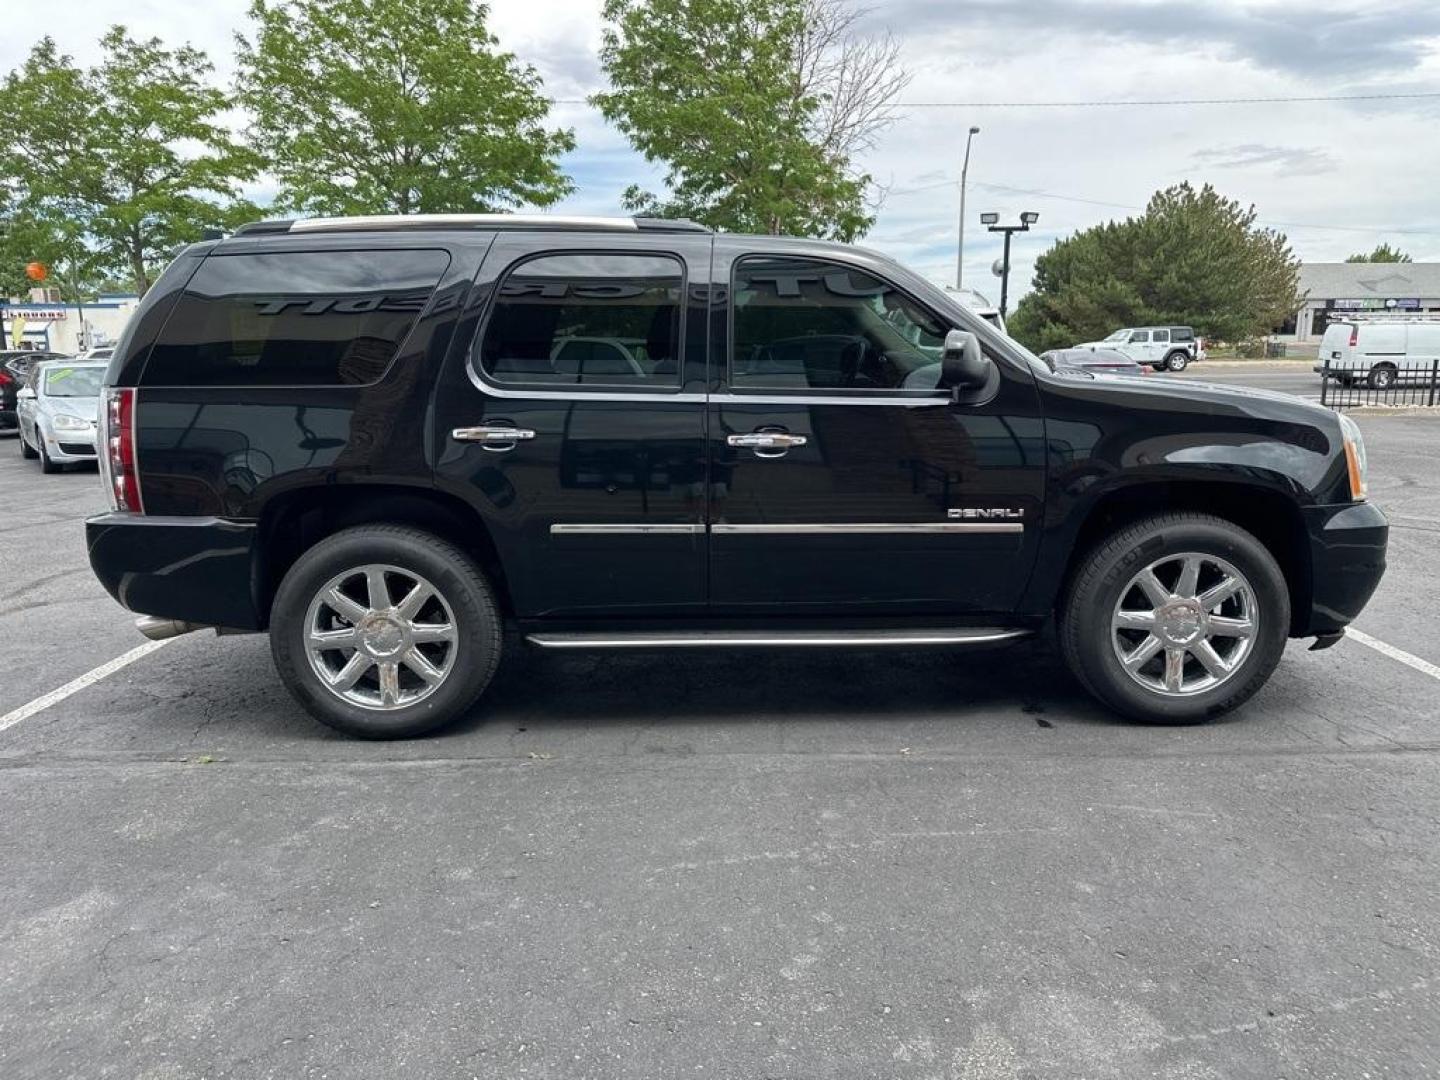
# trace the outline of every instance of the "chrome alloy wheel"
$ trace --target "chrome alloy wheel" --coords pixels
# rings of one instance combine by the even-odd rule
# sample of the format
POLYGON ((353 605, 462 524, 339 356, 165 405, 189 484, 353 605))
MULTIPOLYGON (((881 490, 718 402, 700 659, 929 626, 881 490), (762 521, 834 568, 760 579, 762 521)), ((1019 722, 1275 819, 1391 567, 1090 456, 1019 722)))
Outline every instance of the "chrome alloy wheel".
POLYGON ((377 564, 357 567, 337 575, 320 588, 308 608, 304 626, 306 654, 312 669, 327 689, 346 703, 370 710, 390 711, 411 706, 433 694, 449 676, 457 656, 458 634, 452 607, 430 582, 409 569, 377 564))
POLYGON ((1146 689, 1168 696, 1189 696, 1214 689, 1236 674, 1253 647, 1259 625, 1259 610, 1250 584, 1231 563, 1209 554, 1183 553, 1166 556, 1148 565, 1129 581, 1117 602, 1111 620, 1111 638, 1115 654, 1130 677, 1146 689))

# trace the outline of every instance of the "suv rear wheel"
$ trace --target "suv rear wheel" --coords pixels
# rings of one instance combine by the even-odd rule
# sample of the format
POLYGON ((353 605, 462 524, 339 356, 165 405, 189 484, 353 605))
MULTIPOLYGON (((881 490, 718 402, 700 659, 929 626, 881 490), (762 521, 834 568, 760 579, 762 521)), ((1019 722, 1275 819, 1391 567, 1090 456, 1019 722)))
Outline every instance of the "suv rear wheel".
POLYGON ((1168 355, 1165 361, 1165 367, 1172 372, 1181 372, 1186 368, 1190 359, 1188 353, 1178 350, 1168 355))
POLYGON ((1283 653, 1290 621, 1289 594, 1282 571, 1269 551, 1252 535, 1225 519, 1189 513, 1150 518, 1125 527, 1090 552, 1074 575, 1060 615, 1060 641, 1068 666, 1088 691, 1115 710, 1141 721, 1172 724, 1199 722, 1239 706, 1266 683, 1283 653))
POLYGON ((318 543, 300 557, 284 578, 272 607, 270 641, 276 666, 289 691, 319 721, 349 734, 371 738, 411 737, 437 729, 466 712, 487 686, 501 658, 502 630, 493 590, 478 567, 459 549, 436 536, 408 526, 376 525, 346 529, 318 543))

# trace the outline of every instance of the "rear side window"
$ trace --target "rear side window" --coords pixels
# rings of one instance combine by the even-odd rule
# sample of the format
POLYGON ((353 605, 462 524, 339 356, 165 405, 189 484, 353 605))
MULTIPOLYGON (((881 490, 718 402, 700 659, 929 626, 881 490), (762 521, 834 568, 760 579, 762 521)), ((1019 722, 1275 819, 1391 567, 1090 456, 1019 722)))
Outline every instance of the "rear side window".
POLYGON ((146 385, 213 386, 294 385, 361 385, 375 382, 385 373, 425 306, 449 263, 449 254, 434 249, 214 255, 207 258, 181 295, 148 359, 141 382, 146 385))
POLYGON ((480 366, 487 377, 499 383, 592 387, 612 386, 675 388, 680 385, 681 300, 684 294, 684 266, 674 256, 593 253, 547 254, 520 262, 505 276, 497 291, 480 350, 480 366))
POLYGON ((1154 330, 1152 340, 1156 343, 1168 343, 1170 339, 1170 334, 1168 330, 1154 330))

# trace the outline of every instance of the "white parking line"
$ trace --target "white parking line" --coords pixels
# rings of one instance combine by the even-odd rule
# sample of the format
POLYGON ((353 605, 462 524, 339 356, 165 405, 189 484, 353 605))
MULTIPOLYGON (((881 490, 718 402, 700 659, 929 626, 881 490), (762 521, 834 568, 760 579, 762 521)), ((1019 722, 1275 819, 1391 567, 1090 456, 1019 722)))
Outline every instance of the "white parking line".
POLYGON ((1435 679, 1440 680, 1440 667, 1379 640, 1353 628, 1348 628, 1346 634, 1348 638, 1355 640, 1393 659, 1435 679))
POLYGON ((0 717, 0 731, 6 730, 83 689, 101 680, 175 639, 171 638, 157 641, 149 641, 99 666, 56 689, 33 700, 0 717))

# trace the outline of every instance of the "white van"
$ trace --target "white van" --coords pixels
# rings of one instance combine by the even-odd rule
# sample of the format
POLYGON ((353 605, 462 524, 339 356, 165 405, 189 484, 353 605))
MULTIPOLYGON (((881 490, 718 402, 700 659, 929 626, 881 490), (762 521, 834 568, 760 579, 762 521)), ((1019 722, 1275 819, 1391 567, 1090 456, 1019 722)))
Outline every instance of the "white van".
POLYGON ((1364 382, 1374 389, 1386 389, 1400 382, 1429 382, 1440 358, 1440 320, 1372 320, 1353 319, 1330 322, 1321 340, 1315 372, 1328 376, 1344 384, 1364 382))

